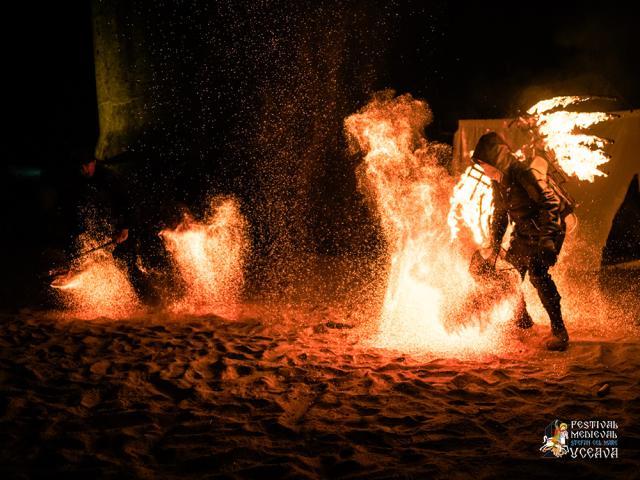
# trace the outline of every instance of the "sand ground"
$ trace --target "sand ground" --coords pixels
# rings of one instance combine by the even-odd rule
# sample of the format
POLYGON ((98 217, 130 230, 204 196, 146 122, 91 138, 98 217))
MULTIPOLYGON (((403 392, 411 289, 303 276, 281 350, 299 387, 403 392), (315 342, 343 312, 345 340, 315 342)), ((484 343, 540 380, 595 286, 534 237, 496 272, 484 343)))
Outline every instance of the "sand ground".
POLYGON ((570 472, 574 478, 637 478, 640 463, 640 335, 610 336, 605 340, 575 333, 569 351, 549 354, 540 347, 547 328, 537 325, 529 336, 514 334, 512 351, 466 359, 405 355, 368 346, 350 324, 338 322, 326 309, 299 316, 289 307, 289 314, 249 315, 232 322, 217 317, 177 318, 158 313, 124 321, 103 320, 79 321, 44 312, 22 311, 0 317, 0 474, 4 478, 302 478, 546 478, 570 472), (618 460, 541 459, 539 450, 546 425, 557 417, 573 419, 613 419, 620 425, 621 446, 618 460))

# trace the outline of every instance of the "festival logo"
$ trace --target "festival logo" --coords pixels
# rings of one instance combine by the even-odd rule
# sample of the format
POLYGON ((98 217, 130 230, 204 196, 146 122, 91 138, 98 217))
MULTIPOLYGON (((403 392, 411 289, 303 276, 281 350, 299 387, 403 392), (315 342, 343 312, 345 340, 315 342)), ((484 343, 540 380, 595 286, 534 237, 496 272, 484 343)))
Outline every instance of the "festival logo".
POLYGON ((571 420, 563 421, 556 419, 545 428, 542 445, 539 449, 544 458, 559 458, 566 455, 572 460, 586 460, 619 459, 619 427, 617 421, 608 419, 601 420, 597 419, 571 420))
POLYGON ((568 424, 557 419, 545 428, 545 433, 543 439, 543 444, 540 450, 545 458, 559 458, 569 453, 569 448, 568 443, 569 435, 568 424))

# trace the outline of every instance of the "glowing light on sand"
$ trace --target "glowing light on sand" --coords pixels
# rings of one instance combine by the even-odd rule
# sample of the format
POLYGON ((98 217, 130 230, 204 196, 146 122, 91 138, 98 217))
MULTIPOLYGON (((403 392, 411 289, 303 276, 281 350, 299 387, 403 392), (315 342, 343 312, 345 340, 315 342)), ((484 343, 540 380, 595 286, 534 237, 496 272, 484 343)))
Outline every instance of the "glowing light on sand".
POLYGON ((447 215, 453 183, 445 169, 438 162, 439 155, 450 155, 450 147, 425 140, 421 133, 433 117, 426 103, 405 95, 395 98, 389 92, 376 96, 363 110, 345 119, 345 130, 353 148, 362 151, 365 155, 360 181, 375 204, 387 242, 390 256, 386 289, 380 322, 374 342, 382 347, 448 352, 495 350, 498 346, 502 323, 511 315, 512 300, 491 298, 489 308, 476 310, 481 318, 472 318, 471 312, 461 310, 461 306, 468 305, 469 296, 477 292, 478 286, 468 271, 468 259, 450 243, 447 215))
MULTIPOLYGON (((68 310, 68 314, 77 318, 90 319, 104 317, 117 319, 131 316, 139 305, 137 297, 130 283, 124 267, 115 261, 110 251, 102 249, 80 258, 74 262, 69 273, 54 280, 51 285, 56 291, 68 310)), ((101 244, 93 239, 85 238, 80 241, 82 245, 81 252, 101 244)))
POLYGON ((175 301, 171 308, 175 312, 199 315, 208 314, 216 314, 228 317, 235 317, 238 311, 239 301, 244 279, 244 263, 248 248, 247 225, 237 202, 229 198, 214 198, 205 221, 199 222, 186 215, 183 221, 175 230, 162 230, 161 235, 170 254, 185 283, 186 290, 183 297, 175 301))

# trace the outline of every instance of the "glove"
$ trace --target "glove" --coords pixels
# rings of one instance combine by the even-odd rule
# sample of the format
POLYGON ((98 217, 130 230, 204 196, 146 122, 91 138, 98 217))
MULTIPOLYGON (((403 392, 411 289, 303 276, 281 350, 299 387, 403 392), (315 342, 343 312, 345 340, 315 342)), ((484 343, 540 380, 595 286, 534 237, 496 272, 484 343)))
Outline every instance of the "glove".
POLYGON ((539 257, 543 265, 550 266, 554 265, 556 263, 558 254, 555 243, 551 238, 545 238, 540 240, 539 247, 539 257))

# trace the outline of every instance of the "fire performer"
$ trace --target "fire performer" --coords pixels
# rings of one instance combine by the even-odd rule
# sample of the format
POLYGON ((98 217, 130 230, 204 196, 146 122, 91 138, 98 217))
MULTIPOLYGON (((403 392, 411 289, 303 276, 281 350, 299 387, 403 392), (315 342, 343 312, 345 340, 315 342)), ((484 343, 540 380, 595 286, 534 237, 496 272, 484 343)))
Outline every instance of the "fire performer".
MULTIPOLYGON (((531 283, 536 289, 543 305, 550 318, 552 337, 546 344, 548 350, 565 350, 568 344, 569 337, 563 321, 558 290, 548 270, 555 264, 565 236, 566 228, 563 215, 565 204, 560 196, 547 182, 548 162, 543 151, 536 150, 523 161, 519 161, 513 154, 505 141, 496 132, 490 132, 480 138, 474 151, 472 158, 492 181, 495 205, 491 228, 492 264, 501 252, 501 243, 510 219, 514 224, 510 247, 504 258, 515 267, 523 280, 528 271, 531 283)), ((516 326, 524 329, 531 328, 533 323, 522 295, 516 313, 516 326)))
POLYGON ((126 192, 119 178, 110 170, 103 165, 99 165, 96 159, 92 157, 87 157, 79 160, 79 175, 74 178, 75 183, 72 195, 76 195, 76 206, 74 214, 78 215, 77 224, 82 224, 86 220, 85 216, 89 214, 102 217, 93 219, 99 221, 105 221, 113 224, 106 228, 113 229, 111 235, 113 243, 119 245, 126 241, 129 236, 129 229, 131 221, 130 208, 126 192))
POLYGON ((77 169, 72 175, 64 193, 67 213, 70 217, 70 243, 80 235, 90 230, 91 234, 97 237, 110 239, 110 245, 114 245, 113 257, 121 261, 125 266, 130 280, 139 297, 144 299, 149 291, 145 276, 137 264, 137 243, 135 238, 131 238, 130 232, 132 225, 132 210, 127 191, 118 175, 112 170, 96 161, 93 156, 85 155, 77 158, 77 169))

